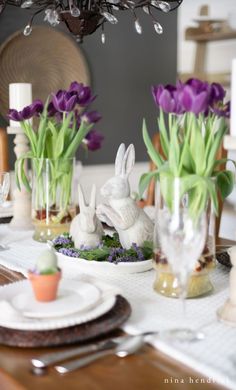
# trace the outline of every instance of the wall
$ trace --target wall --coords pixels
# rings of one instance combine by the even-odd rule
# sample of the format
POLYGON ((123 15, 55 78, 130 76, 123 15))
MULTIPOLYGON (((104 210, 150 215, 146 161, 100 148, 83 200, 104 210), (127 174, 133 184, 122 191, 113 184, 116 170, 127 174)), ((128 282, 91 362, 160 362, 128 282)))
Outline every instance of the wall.
MULTIPOLYGON (((83 46, 91 71, 93 88, 98 97, 93 106, 101 112, 103 120, 97 125, 97 129, 102 130, 105 136, 105 141, 102 150, 89 155, 88 159, 82 158, 86 164, 105 163, 113 162, 116 150, 120 142, 135 143, 137 155, 137 161, 145 161, 147 157, 141 135, 142 119, 146 116, 151 134, 156 129, 156 109, 152 100, 150 89, 151 85, 160 82, 166 83, 174 81, 176 76, 177 38, 177 20, 176 11, 168 15, 158 13, 160 21, 163 25, 165 32, 162 36, 158 36, 154 31, 148 16, 143 13, 140 18, 143 28, 143 35, 138 35, 134 29, 132 14, 128 12, 122 12, 118 25, 106 25, 106 33, 107 37, 105 46, 101 44, 99 32, 85 39, 83 46)), ((27 12, 13 7, 8 7, 0 17, 0 42, 4 41, 10 34, 27 24, 28 16, 27 12)), ((27 36, 25 40, 27 45, 27 36)), ((12 144, 10 148, 12 153, 12 144)))

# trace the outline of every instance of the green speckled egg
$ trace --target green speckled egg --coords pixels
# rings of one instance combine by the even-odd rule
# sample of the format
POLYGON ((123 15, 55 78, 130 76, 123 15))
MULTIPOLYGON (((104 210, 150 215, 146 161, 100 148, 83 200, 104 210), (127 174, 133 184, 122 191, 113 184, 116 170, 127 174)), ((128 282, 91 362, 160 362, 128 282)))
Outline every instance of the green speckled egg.
POLYGON ((40 273, 48 270, 49 269, 57 271, 57 257, 54 251, 49 249, 44 251, 43 251, 39 257, 38 258, 36 264, 36 268, 40 273))

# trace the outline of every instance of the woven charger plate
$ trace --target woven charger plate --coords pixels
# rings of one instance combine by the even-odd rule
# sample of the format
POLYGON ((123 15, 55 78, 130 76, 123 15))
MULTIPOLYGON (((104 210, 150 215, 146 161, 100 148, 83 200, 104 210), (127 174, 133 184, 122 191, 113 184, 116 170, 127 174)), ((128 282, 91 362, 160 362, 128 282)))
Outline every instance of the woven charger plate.
POLYGON ((121 296, 117 296, 115 304, 109 312, 94 320, 81 325, 48 331, 23 331, 0 327, 0 344, 9 346, 30 348, 28 347, 45 347, 67 345, 75 343, 81 343, 106 334, 117 329, 127 320, 131 313, 131 307, 127 300, 121 296))
POLYGON ((43 26, 35 26, 30 36, 26 37, 19 31, 10 36, 4 44, 0 48, 0 112, 6 119, 9 107, 9 83, 32 83, 33 93, 33 98, 45 101, 51 92, 55 92, 59 89, 64 89, 68 88, 71 82, 76 80, 88 85, 90 81, 88 66, 84 56, 82 52, 72 38, 61 32, 52 28, 43 26))

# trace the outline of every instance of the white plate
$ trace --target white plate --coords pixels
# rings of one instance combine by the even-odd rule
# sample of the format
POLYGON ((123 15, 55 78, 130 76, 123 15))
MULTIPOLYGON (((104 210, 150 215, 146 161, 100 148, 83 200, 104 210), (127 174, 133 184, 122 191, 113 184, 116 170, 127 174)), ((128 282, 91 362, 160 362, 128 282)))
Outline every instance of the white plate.
POLYGON ((61 269, 66 271, 66 267, 72 267, 76 270, 84 272, 89 271, 103 274, 104 272, 110 273, 110 272, 114 273, 129 274, 145 272, 152 269, 152 260, 147 260, 127 263, 121 262, 117 264, 111 263, 107 261, 95 261, 87 260, 80 258, 76 258, 67 256, 57 252, 59 265, 61 269))
MULTIPOLYGON (((114 306, 116 299, 115 295, 104 296, 103 299, 102 294, 100 299, 94 307, 87 311, 76 313, 62 317, 50 318, 29 318, 25 317, 19 313, 15 317, 14 313, 10 315, 1 309, 0 312, 0 326, 20 330, 42 331, 59 329, 82 324, 95 319, 105 314, 114 306)), ((29 280, 25 280, 0 287, 0 307, 1 305, 1 301, 7 302, 11 302, 12 298, 16 296, 17 294, 22 293, 29 287, 29 280)))
POLYGON ((34 318, 48 318, 64 316, 83 311, 88 310, 97 303, 101 295, 99 289, 92 285, 92 284, 80 281, 68 280, 65 279, 60 281, 57 298, 55 301, 49 302, 40 302, 35 299, 30 283, 26 283, 24 291, 12 297, 11 302, 12 305, 15 309, 20 311, 24 316, 34 318))

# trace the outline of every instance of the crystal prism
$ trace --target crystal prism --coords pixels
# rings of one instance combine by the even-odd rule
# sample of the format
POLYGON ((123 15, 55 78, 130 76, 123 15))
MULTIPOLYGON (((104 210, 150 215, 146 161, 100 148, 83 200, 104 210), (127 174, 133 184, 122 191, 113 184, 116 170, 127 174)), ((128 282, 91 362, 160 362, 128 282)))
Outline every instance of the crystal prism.
POLYGON ((78 17, 80 15, 80 11, 75 5, 72 9, 71 7, 71 15, 74 17, 78 17))
POLYGON ((160 1, 155 0, 151 0, 151 5, 155 6, 153 7, 158 7, 159 9, 160 1))
POLYGON ((127 0, 127 3, 130 8, 134 8, 135 6, 135 2, 131 0, 127 0))
POLYGON ((105 43, 105 34, 106 33, 102 32, 101 37, 101 41, 104 45, 105 43))
POLYGON ((24 29, 23 33, 25 36, 29 36, 31 34, 32 30, 32 27, 29 23, 24 29))
POLYGON ((143 6, 142 8, 145 13, 149 15, 150 13, 149 7, 147 6, 143 6))
POLYGON ((169 3, 164 1, 162 2, 160 2, 159 7, 162 11, 168 13, 171 9, 171 7, 169 3))
POLYGON ((57 11, 52 9, 47 9, 46 8, 45 13, 44 21, 48 21, 47 22, 54 27, 58 25, 60 23, 60 19, 59 15, 57 11))
POLYGON ((104 11, 103 10, 102 14, 107 20, 108 21, 112 24, 117 24, 118 22, 118 20, 115 16, 108 12, 104 11))
POLYGON ((140 24, 138 19, 136 19, 135 22, 135 29, 138 34, 142 34, 142 26, 140 24))
POLYGON ((154 28, 157 33, 157 34, 161 35, 163 32, 163 28, 160 23, 155 21, 154 24, 154 28))
POLYGON ((28 8, 32 6, 33 5, 33 1, 31 0, 27 0, 25 1, 21 4, 21 8, 28 8))

